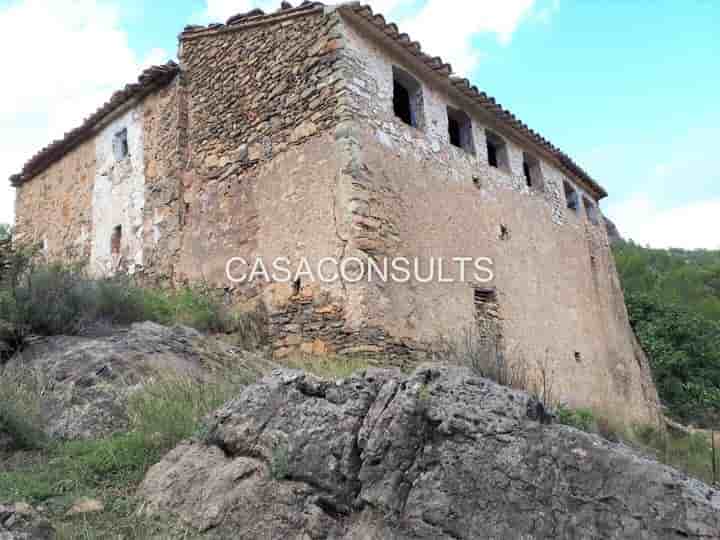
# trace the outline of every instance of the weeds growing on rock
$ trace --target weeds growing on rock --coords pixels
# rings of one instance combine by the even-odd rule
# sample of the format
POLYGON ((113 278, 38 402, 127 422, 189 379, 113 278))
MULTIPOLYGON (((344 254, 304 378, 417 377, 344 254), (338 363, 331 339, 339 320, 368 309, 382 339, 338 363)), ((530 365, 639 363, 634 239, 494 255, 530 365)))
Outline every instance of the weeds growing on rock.
POLYGON ((584 408, 573 409, 564 404, 560 404, 554 411, 556 415, 558 423, 576 428, 586 432, 594 432, 597 428, 594 414, 590 409, 584 408))
POLYGON ((276 480, 283 480, 289 477, 289 451, 287 443, 283 441, 277 441, 273 448, 270 466, 271 477, 276 480))
POLYGON ((142 287, 129 276, 96 278, 88 275, 80 266, 39 262, 32 251, 16 250, 0 282, 0 328, 3 341, 19 348, 28 335, 76 335, 90 332, 104 326, 125 325, 135 322, 151 321, 166 325, 180 324, 192 327, 200 331, 231 334, 237 334, 238 345, 247 348, 261 346, 265 338, 265 316, 261 310, 244 313, 233 313, 224 301, 222 294, 204 284, 165 290, 142 287))
MULTIPOLYGON (((113 501, 118 494, 131 493, 150 467, 159 461, 162 456, 181 441, 193 435, 202 424, 205 417, 238 392, 238 386, 204 383, 187 378, 172 377, 148 383, 131 398, 129 406, 130 428, 128 432, 100 439, 57 442, 47 446, 46 458, 42 463, 31 468, 0 472, 0 500, 25 501, 35 504, 51 500, 63 514, 73 500, 81 496, 96 496, 113 501)), ((17 406, 24 402, 16 400, 17 406)))
POLYGON ((2 449, 3 443, 11 449, 26 450, 42 448, 46 442, 45 436, 40 427, 40 399, 43 383, 40 374, 28 368, 14 369, 0 367, 0 449, 2 449))
POLYGON ((336 355, 314 355, 296 354, 280 360, 280 362, 289 368, 294 369, 302 369, 319 377, 332 380, 338 380, 348 378, 354 373, 368 368, 373 365, 369 359, 360 357, 336 355))

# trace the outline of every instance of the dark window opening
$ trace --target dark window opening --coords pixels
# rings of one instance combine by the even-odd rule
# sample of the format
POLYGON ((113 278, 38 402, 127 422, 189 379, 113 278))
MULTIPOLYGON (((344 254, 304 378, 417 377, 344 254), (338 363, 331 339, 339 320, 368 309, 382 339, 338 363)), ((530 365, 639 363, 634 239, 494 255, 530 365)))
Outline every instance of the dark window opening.
POLYGON ((294 296, 298 296, 300 293, 302 287, 301 278, 297 278, 293 283, 294 296))
POLYGON ((127 129, 125 128, 115 134, 113 138, 113 151, 116 162, 125 158, 129 155, 129 150, 127 134, 127 129))
POLYGON ((566 200, 567 208, 577 212, 578 209, 578 196, 577 192, 573 186, 569 182, 565 181, 563 183, 566 200))
POLYGON ((409 93, 399 82, 395 81, 394 84, 394 109, 395 115, 405 123, 412 126, 414 125, 411 108, 410 97, 409 93))
POLYGON ((113 232, 111 238, 111 255, 119 255, 121 250, 122 238, 122 226, 118 225, 119 226, 114 227, 113 232))
POLYGON ((406 124, 417 128, 421 127, 422 97, 422 88, 419 82, 406 72, 393 66, 393 106, 395 115, 406 124))
POLYGON ((577 351, 574 352, 574 357, 576 362, 581 363, 582 359, 581 353, 577 351))
POLYGON ((583 197, 583 202, 587 216, 589 220, 592 224, 597 225, 598 223, 597 207, 588 199, 585 197, 583 197))
POLYGON ((497 293, 495 288, 490 287, 486 288, 482 287, 474 287, 474 303, 477 305, 492 304, 497 303, 497 293))
POLYGON ((530 168, 527 162, 525 160, 523 163, 523 171, 525 178, 527 187, 532 187, 532 181, 530 172, 530 168))
POLYGON ((450 143, 455 146, 463 149, 471 154, 475 153, 472 131, 472 122, 469 116, 462 111, 448 107, 447 111, 448 119, 448 128, 450 143))
POLYGON ((510 232, 508 227, 506 225, 502 224, 500 226, 500 240, 509 240, 510 236, 510 232))
POLYGON ((492 167, 509 170, 509 163, 506 143, 501 137, 492 132, 486 130, 486 140, 488 160, 488 164, 492 167))
POLYGON ((532 156, 524 152, 523 157, 523 171, 527 187, 537 189, 541 189, 543 186, 542 172, 539 160, 532 156))

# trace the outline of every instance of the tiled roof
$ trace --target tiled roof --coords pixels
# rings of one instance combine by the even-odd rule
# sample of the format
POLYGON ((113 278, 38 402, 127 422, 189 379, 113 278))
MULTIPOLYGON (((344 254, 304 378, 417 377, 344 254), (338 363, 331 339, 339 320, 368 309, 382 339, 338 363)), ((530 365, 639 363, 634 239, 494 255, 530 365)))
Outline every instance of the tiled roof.
POLYGON ((88 118, 80 126, 65 134, 63 138, 55 141, 40 151, 27 162, 20 173, 9 177, 12 185, 17 186, 37 175, 94 135, 96 126, 102 122, 105 118, 127 103, 134 99, 143 97, 172 80, 179 71, 179 66, 171 61, 166 64, 147 68, 140 76, 137 83, 129 84, 123 89, 114 93, 110 99, 88 118))
POLYGON ((367 21, 386 37, 397 43, 417 58, 439 77, 446 79, 454 87, 492 116, 500 125, 504 125, 548 151, 573 175, 584 181, 593 192, 600 198, 607 197, 607 192, 595 180, 566 154, 520 120, 513 114, 507 110, 492 97, 481 91, 467 79, 452 76, 452 66, 438 57, 432 57, 423 52, 419 43, 413 40, 406 34, 400 32, 396 24, 387 22, 383 15, 374 13, 371 7, 360 2, 350 2, 339 6, 339 10, 356 15, 367 21))
POLYGON ((211 33, 215 33, 224 31, 231 31, 258 24, 267 24, 282 19, 321 11, 325 8, 325 4, 306 0, 297 7, 293 7, 289 2, 283 1, 280 8, 273 13, 266 14, 262 9, 254 9, 248 12, 232 16, 227 20, 225 24, 215 23, 207 26, 197 25, 187 25, 181 35, 182 38, 187 39, 196 37, 211 33))
MULTIPOLYGON (((371 6, 354 1, 337 6, 340 11, 360 17, 376 28, 382 35, 398 44, 418 59, 438 77, 442 78, 492 116, 499 124, 507 127, 523 138, 543 148, 556 158, 562 167, 574 176, 582 180, 600 198, 607 196, 607 192, 585 171, 566 154, 507 110, 492 97, 481 91, 467 79, 453 76, 451 65, 440 58, 430 56, 423 52, 420 44, 398 29, 396 24, 387 22, 383 15, 374 13, 371 6)), ((21 173, 11 177, 12 185, 18 185, 42 171, 92 135, 94 127, 108 115, 130 100, 147 94, 170 81, 179 71, 179 66, 173 62, 164 65, 152 67, 141 75, 137 84, 131 84, 113 95, 111 99, 90 117, 78 128, 65 135, 63 139, 54 142, 36 155, 26 164, 21 173)), ((181 38, 191 38, 209 33, 271 22, 275 19, 310 13, 323 8, 324 3, 307 1, 294 8, 284 0, 276 13, 266 14, 259 9, 230 17, 225 24, 212 24, 208 26, 186 26, 181 38)))

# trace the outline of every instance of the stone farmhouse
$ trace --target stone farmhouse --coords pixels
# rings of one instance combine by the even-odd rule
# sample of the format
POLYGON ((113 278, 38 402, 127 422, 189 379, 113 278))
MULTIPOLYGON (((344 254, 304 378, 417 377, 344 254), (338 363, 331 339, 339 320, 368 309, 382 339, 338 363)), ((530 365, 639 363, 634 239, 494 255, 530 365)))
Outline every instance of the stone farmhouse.
POLYGON ((179 37, 179 62, 150 68, 73 131, 35 155, 11 181, 16 189, 17 240, 41 243, 48 257, 87 263, 94 273, 129 272, 152 284, 207 282, 222 290, 239 310, 264 305, 277 358, 298 350, 309 353, 374 354, 396 364, 423 358, 438 341, 475 326, 492 339, 508 359, 525 358, 532 366, 544 361, 551 366, 555 395, 573 405, 591 406, 628 421, 649 422, 657 420, 657 397, 646 359, 632 333, 599 205, 607 192, 570 158, 465 79, 453 77, 451 66, 431 55, 369 7, 356 2, 333 6, 308 1, 295 8, 286 2, 271 15, 258 10, 230 18, 226 24, 186 27, 179 37), (226 278, 226 263, 231 257, 268 260, 334 257, 376 261, 392 258, 487 257, 493 260, 494 280, 489 284, 469 280, 392 283, 347 280, 234 284, 226 278))

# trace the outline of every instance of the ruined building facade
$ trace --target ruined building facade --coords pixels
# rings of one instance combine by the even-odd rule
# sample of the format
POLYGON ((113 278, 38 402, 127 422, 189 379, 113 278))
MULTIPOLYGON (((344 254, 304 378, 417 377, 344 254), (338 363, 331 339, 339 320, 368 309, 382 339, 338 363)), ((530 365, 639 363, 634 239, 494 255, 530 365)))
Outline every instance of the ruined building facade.
POLYGON ((352 3, 334 7, 308 3, 266 15, 257 11, 231 18, 226 24, 186 28, 180 36, 179 63, 151 68, 76 129, 32 158, 12 181, 16 187, 17 241, 41 243, 49 258, 86 261, 94 273, 130 272, 150 283, 207 282, 223 290, 240 310, 264 304, 277 358, 298 350, 310 353, 371 353, 395 363, 423 357, 439 342, 472 327, 494 334, 506 358, 551 365, 555 395, 573 405, 591 406, 616 417, 646 422, 655 420, 657 399, 646 361, 632 334, 598 203, 607 193, 573 161, 467 81, 452 77, 450 66, 423 53, 418 45, 364 5, 352 3), (288 257, 291 269, 300 258, 317 261, 325 257, 380 261, 395 257, 420 258, 487 257, 493 260, 494 281, 490 284, 471 281, 388 283, 360 281, 232 284, 226 279, 226 263, 231 257, 258 258, 288 257))

